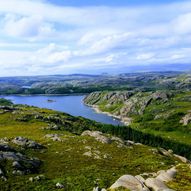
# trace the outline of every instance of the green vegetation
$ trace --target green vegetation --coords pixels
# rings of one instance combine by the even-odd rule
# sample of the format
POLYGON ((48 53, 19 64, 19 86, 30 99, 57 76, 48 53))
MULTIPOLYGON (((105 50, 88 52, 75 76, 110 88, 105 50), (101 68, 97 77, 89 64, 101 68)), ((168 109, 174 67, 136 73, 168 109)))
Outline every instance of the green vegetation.
MULTIPOLYGON (((169 188, 179 191, 191 191, 191 177, 189 165, 181 163, 174 155, 166 156, 153 147, 162 147, 166 149, 171 149, 177 154, 191 159, 191 78, 190 74, 183 74, 167 72, 161 73, 123 74, 114 76, 104 75, 82 75, 52 76, 0 78, 0 94, 58 94, 91 93, 84 100, 86 104, 96 106, 100 111, 107 112, 113 115, 121 118, 127 123, 131 122, 130 126, 115 126, 103 124, 80 117, 76 117, 63 113, 50 110, 33 107, 18 105, 14 105, 10 100, 0 99, 0 144, 6 144, 2 141, 6 140, 8 145, 16 152, 30 158, 36 157, 42 162, 38 169, 24 175, 13 175, 13 163, 8 159, 1 160, 0 167, 7 181, 0 176, 0 190, 5 191, 37 191, 58 190, 56 186, 57 182, 64 186, 59 190, 72 191, 92 190, 95 184, 102 188, 108 188, 122 175, 126 174, 137 175, 146 172, 156 172, 162 169, 168 169, 179 163, 177 176, 172 181, 168 183, 169 188), (115 142, 108 144, 99 142, 95 138, 81 135, 85 130, 100 131, 110 136, 116 136, 123 139, 145 144, 146 145, 137 144, 131 145, 125 144, 121 146, 115 142), (14 144, 12 141, 17 136, 25 137, 43 145, 46 148, 40 149, 25 148, 14 144), (57 142, 50 136, 56 136, 57 142), (35 178, 42 174, 42 178, 35 178)), ((31 165, 23 162, 26 168, 31 165)), ((122 187, 117 190, 124 190, 122 187)))
POLYGON ((4 106, 9 106, 13 104, 11 101, 3 98, 0 98, 0 107, 1 105, 4 106))
MULTIPOLYGON (((157 153, 152 152, 151 147, 140 145, 128 147, 118 147, 116 143, 108 144, 104 144, 97 141, 94 138, 81 136, 80 135, 85 129, 98 130, 104 130, 107 132, 112 132, 108 129, 116 129, 113 126, 100 124, 90 120, 87 120, 81 117, 73 117, 67 114, 51 111, 52 110, 39 109, 35 107, 19 106, 14 106, 15 110, 7 111, 0 115, 0 138, 6 137, 9 139, 19 136, 26 137, 44 145, 47 148, 41 151, 30 149, 24 149, 14 146, 18 151, 29 156, 38 158, 43 162, 39 170, 38 174, 32 174, 20 176, 15 176, 8 172, 7 175, 8 180, 5 183, 1 178, 0 181, 1 189, 4 191, 12 190, 11 191, 17 190, 22 191, 34 190, 38 191, 57 190, 56 183, 61 183, 65 186, 63 190, 81 191, 82 190, 92 190, 96 183, 103 187, 107 188, 113 184, 117 178, 127 173, 134 175, 146 172, 155 172, 161 169, 167 169, 176 163, 173 157, 166 157, 157 153), (45 137, 48 134, 58 134, 63 141, 54 141, 45 137), (84 155, 88 148, 91 148, 92 152, 99 153, 99 157, 95 158, 84 155), (45 178, 38 181, 29 182, 29 177, 35 177, 39 174, 43 174, 45 178), (46 128, 54 124, 59 128, 57 130, 46 128)), ((6 167, 11 173, 11 164, 6 163, 6 167)), ((1 166, 5 168, 5 164, 1 163, 1 166)))
POLYGON ((139 142, 150 145, 163 147, 167 149, 173 149, 177 153, 185 156, 191 159, 191 125, 189 117, 189 114, 191 110, 191 106, 190 102, 191 96, 191 91, 183 92, 172 91, 142 92, 114 91, 105 91, 103 92, 96 92, 91 94, 86 97, 84 101, 88 104, 97 106, 100 110, 104 112, 106 111, 118 117, 121 117, 122 119, 131 118, 132 124, 128 127, 116 127, 109 130, 103 129, 103 131, 113 133, 126 139, 130 139, 139 142), (182 120, 187 120, 183 118, 188 114, 188 124, 183 124, 182 120))
POLYGON ((62 94, 85 93, 90 93, 96 91, 103 91, 107 90, 111 91, 118 90, 132 90, 151 91, 169 89, 169 90, 180 89, 188 89, 191 87, 189 79, 190 79, 190 75, 177 72, 150 72, 146 73, 140 73, 112 75, 85 75, 81 74, 67 75, 40 76, 30 77, 5 77, 0 78, 0 94, 62 94))
POLYGON ((177 168, 180 173, 177 174, 174 180, 168 183, 169 186, 173 189, 177 191, 190 191, 191 189, 191 170, 189 166, 187 165, 179 165, 178 168, 177 168))

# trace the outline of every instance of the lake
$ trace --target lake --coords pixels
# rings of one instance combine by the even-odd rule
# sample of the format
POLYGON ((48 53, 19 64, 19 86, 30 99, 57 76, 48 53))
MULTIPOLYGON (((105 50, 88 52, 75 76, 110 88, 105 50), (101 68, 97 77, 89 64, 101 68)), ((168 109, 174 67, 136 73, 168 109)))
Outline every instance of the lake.
POLYGON ((9 96, 0 96, 1 97, 11 100, 13 103, 18 104, 26 104, 31 106, 35 106, 43 108, 46 108, 54 110, 68 113, 74 116, 80 116, 97 121, 98 122, 115 125, 123 125, 119 120, 115 119, 112 117, 105 114, 97 113, 90 107, 86 106, 83 102, 83 98, 86 96, 79 95, 75 95, 63 96, 59 95, 53 96, 36 95, 24 96, 11 95, 9 96))

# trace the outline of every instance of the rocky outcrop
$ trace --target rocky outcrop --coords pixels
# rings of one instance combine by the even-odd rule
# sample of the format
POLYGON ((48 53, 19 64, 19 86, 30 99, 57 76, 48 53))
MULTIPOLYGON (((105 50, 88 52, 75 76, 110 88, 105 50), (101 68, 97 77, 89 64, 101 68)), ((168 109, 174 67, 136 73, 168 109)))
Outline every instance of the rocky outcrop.
MULTIPOLYGON (((123 147, 131 145, 126 141, 125 141, 118 137, 109 135, 107 134, 105 134, 99 131, 93 131, 88 130, 84 131, 81 135, 82 136, 89 136, 95 138, 95 140, 104 144, 109 144, 114 143, 118 145, 116 146, 120 148, 123 147)), ((135 142, 134 144, 136 144, 135 142)))
POLYGON ((142 115, 149 104, 150 105, 152 102, 156 101, 165 102, 169 100, 169 99, 172 95, 168 93, 159 91, 152 93, 154 92, 146 92, 148 93, 142 92, 138 92, 138 93, 126 91, 113 91, 111 92, 94 92, 85 97, 84 102, 86 104, 92 106, 96 111, 100 111, 100 107, 99 107, 101 104, 101 111, 109 111, 105 113, 107 113, 122 120, 126 125, 129 125, 132 121, 131 116, 134 115, 142 115))
POLYGON ((124 102, 128 99, 133 95, 133 92, 127 91, 114 91, 110 92, 95 92, 91 93, 87 96, 84 98, 84 102, 90 105, 99 105, 97 104, 104 102, 102 101, 106 101, 108 104, 112 105, 120 102, 124 102))
POLYGON ((98 131, 92 131, 86 130, 88 131, 85 131, 80 135, 84 136, 88 136, 93 137, 98 141, 102 143, 109 144, 112 142, 110 138, 106 137, 102 132, 98 131))
POLYGON ((170 189, 163 183, 165 182, 162 182, 162 181, 155 178, 148 178, 145 182, 146 186, 154 191, 174 191, 170 189))
POLYGON ((185 115, 180 121, 180 123, 181 123, 185 126, 189 124, 191 121, 191 113, 189 113, 185 115))
POLYGON ((191 163, 188 159, 182 156, 175 154, 174 153, 174 157, 178 158, 181 162, 186 163, 191 163))
MULTIPOLYGON (((0 145, 0 162, 3 161, 8 161, 12 162, 12 168, 11 166, 12 172, 12 174, 17 175, 22 175, 37 172, 41 163, 41 162, 39 159, 35 158, 30 158, 18 152, 13 148, 8 145, 0 145)), ((7 167, 6 163, 3 164, 5 164, 3 168, 4 168, 5 171, 4 172, 1 168, 0 171, 0 175, 4 180, 5 176, 6 178, 7 172, 10 172, 10 168, 9 166, 9 171, 6 171, 6 167, 7 167)))
POLYGON ((36 142, 23 137, 17 137, 15 138, 11 141, 15 144, 25 148, 40 149, 46 148, 44 146, 36 142))
POLYGON ((168 151, 163 148, 160 148, 156 151, 163 155, 169 157, 175 157, 181 161, 181 162, 186 163, 191 163, 188 159, 182 156, 175 154, 174 155, 172 150, 168 150, 168 151))
POLYGON ((133 191, 150 191, 150 189, 153 191, 174 191, 171 189, 169 189, 165 183, 171 181, 175 176, 177 172, 176 168, 174 167, 172 167, 172 168, 166 171, 163 170, 156 173, 151 173, 152 177, 147 178, 146 180, 140 175, 135 176, 129 175, 124 175, 119 178, 110 188, 111 191, 115 190, 119 188, 124 188, 133 191))
POLYGON ((62 138, 61 140, 60 135, 56 134, 49 134, 45 135, 45 138, 48 138, 54 141, 62 141, 62 138))
POLYGON ((158 172, 158 176, 155 178, 162 181, 163 182, 168 182, 172 180, 175 176, 177 172, 177 169, 176 171, 175 167, 172 168, 166 171, 163 170, 158 172))
POLYGON ((135 177, 131 175, 125 175, 121 177, 110 187, 110 190, 114 190, 121 187, 124 188, 135 191, 149 191, 142 182, 135 177))
POLYGON ((168 157, 172 157, 173 155, 173 151, 168 151, 163 148, 159 148, 158 151, 159 153, 163 155, 168 157))

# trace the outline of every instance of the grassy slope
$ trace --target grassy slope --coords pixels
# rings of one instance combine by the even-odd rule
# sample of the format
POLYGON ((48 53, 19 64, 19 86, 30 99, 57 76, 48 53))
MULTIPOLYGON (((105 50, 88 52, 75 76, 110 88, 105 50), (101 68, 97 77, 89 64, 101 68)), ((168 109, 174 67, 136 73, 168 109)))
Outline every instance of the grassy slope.
POLYGON ((186 98, 191 97, 191 92, 186 92, 188 93, 183 93, 175 95, 171 100, 167 102, 162 104, 158 104, 156 103, 152 104, 148 107, 147 108, 142 116, 135 116, 136 120, 135 121, 132 125, 132 127, 137 128, 143 131, 148 133, 152 133, 166 138, 172 140, 190 145, 191 145, 191 124, 186 125, 188 126, 183 126, 180 122, 180 121, 184 115, 188 113, 189 110, 191 110, 191 103, 190 101, 185 99, 186 98), (162 115, 162 117, 158 119, 154 119, 156 115, 162 115), (169 114, 168 118, 164 116, 169 114))
MULTIPOLYGON (((59 131, 43 130, 42 127, 46 127, 49 124, 32 119, 26 122, 22 122, 15 119, 21 116, 21 113, 39 113, 43 115, 57 114, 62 118, 68 118, 67 115, 56 112, 29 107, 21 107, 17 114, 8 113, 0 114, 0 138, 5 137, 12 138, 18 136, 23 136, 41 143, 48 148, 43 152, 31 150, 30 149, 22 151, 28 155, 37 157, 43 161, 43 165, 40 169, 40 174, 44 174, 47 179, 37 182, 29 182, 28 179, 37 175, 14 176, 9 174, 8 182, 3 182, 0 178, 0 190, 6 191, 10 190, 12 191, 16 190, 23 191, 32 190, 30 191, 38 190, 36 191, 56 190, 55 185, 58 181, 65 185, 65 190, 91 190, 94 186, 94 181, 98 180, 100 186, 108 188, 120 175, 129 174, 136 175, 145 172, 155 172, 160 169, 166 169, 175 164, 173 159, 162 156, 158 154, 153 154, 149 149, 152 147, 144 146, 134 146, 134 148, 119 148, 114 144, 102 144, 89 137, 83 137, 63 130, 59 131), (101 159, 94 159, 83 155, 83 153, 87 151, 86 146, 91 146, 93 151, 100 151, 101 159), (63 142, 54 142, 44 137, 47 133, 55 133, 60 134, 63 139, 63 142), (105 160, 102 156, 106 153, 109 157, 105 160)), ((78 123, 79 129, 81 125, 86 123, 85 119, 80 118, 78 123)), ((77 118, 70 117, 72 123, 77 118)), ((177 182, 176 187, 180 186, 177 182)))
MULTIPOLYGON (((132 116, 130 113, 130 117, 134 119, 132 124, 130 126, 134 128, 144 132, 149 133, 163 137, 167 139, 174 140, 174 141, 186 144, 191 145, 191 124, 184 126, 179 122, 184 115, 188 113, 189 110, 191 110, 191 92, 187 92, 185 93, 180 93, 176 95, 171 99, 167 102, 161 103, 163 102, 158 101, 152 102, 146 109, 143 114, 144 115, 137 115, 133 114, 132 116), (156 115, 162 115, 162 118, 156 119, 155 118, 156 115), (163 116, 168 115, 169 113, 169 116, 165 118, 163 116)), ((109 104, 109 108, 108 106, 108 102, 104 100, 105 101, 99 101, 99 102, 98 106, 100 110, 104 112, 115 113, 121 109, 124 105, 125 104, 120 102, 113 104, 109 104)), ((103 92, 103 93, 102 97, 103 96, 109 92, 103 92)))

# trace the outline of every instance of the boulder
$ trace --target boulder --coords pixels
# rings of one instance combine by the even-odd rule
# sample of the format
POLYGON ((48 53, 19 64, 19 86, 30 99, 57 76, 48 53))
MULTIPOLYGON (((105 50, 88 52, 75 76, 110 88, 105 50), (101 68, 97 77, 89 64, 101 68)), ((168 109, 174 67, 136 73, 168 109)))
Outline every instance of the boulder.
MULTIPOLYGON (((0 151, 0 160, 5 160, 12 161, 13 172, 12 173, 16 175, 20 175, 27 174, 34 172, 37 172, 39 167, 41 163, 41 161, 39 159, 35 158, 29 158, 24 155, 20 153, 14 152, 6 152, 0 151)), ((3 167, 6 169, 6 166, 3 167)))
POLYGON ((6 137, 0 139, 0 144, 8 144, 9 143, 9 139, 6 137))
POLYGON ((181 123, 185 126, 189 124, 191 121, 191 113, 189 113, 185 115, 180 121, 180 123, 181 123))
POLYGON ((120 187, 128 189, 132 191, 148 191, 148 188, 144 186, 144 184, 136 178, 134 176, 130 175, 124 175, 120 177, 110 188, 111 190, 114 189, 120 188, 120 187))
POLYGON ((56 188, 60 189, 64 188, 64 185, 58 182, 57 184, 56 182, 56 188))
POLYGON ((0 144, 0 151, 15 151, 15 149, 14 149, 7 144, 0 144))
POLYGON ((159 148, 158 150, 160 154, 161 154, 168 157, 172 157, 172 153, 168 151, 163 148, 159 148))
POLYGON ((177 172, 178 171, 174 168, 176 167, 172 167, 172 168, 166 171, 160 171, 158 176, 155 178, 164 182, 168 182, 172 180, 175 176, 177 172))
POLYGON ((135 145, 135 142, 130 140, 128 140, 127 139, 126 144, 130 146, 135 145))
POLYGON ((186 158, 182 156, 174 154, 174 156, 184 163, 189 163, 189 160, 186 158))
POLYGON ((158 179, 154 178, 149 178, 147 179, 146 179, 145 183, 147 187, 153 190, 154 191, 174 191, 170 189, 164 184, 164 182, 158 179))
POLYGON ((22 168, 21 164, 17 161, 14 161, 12 164, 13 168, 18 169, 22 169, 22 168))
POLYGON ((45 135, 45 138, 49 138, 54 141, 61 141, 61 139, 58 134, 49 134, 45 135))
POLYGON ((20 155, 16 154, 18 153, 12 152, 2 152, 0 153, 3 159, 15 161, 19 161, 21 159, 20 155))
POLYGON ((0 176, 3 176, 4 174, 5 173, 1 170, 3 169, 0 169, 0 176))
POLYGON ((145 183, 145 179, 140 175, 138 175, 134 177, 137 178, 141 183, 145 183))

